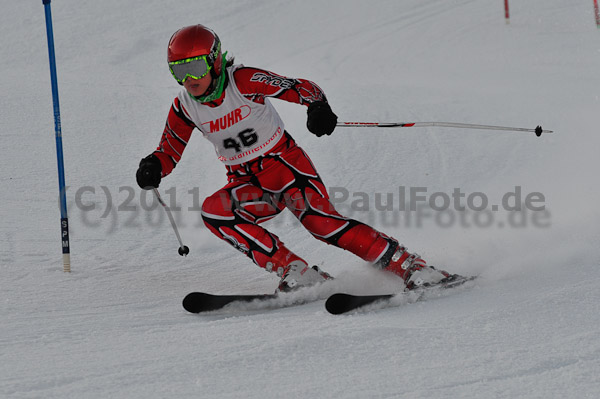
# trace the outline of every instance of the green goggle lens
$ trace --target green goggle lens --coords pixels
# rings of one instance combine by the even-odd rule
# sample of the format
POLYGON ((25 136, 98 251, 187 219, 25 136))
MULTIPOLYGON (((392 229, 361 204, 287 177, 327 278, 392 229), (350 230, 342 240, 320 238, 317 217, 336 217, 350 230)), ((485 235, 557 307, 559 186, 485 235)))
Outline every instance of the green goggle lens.
POLYGON ((189 77, 196 79, 202 78, 208 74, 213 67, 207 62, 207 55, 199 56, 169 63, 170 70, 174 78, 180 83, 182 83, 189 77))

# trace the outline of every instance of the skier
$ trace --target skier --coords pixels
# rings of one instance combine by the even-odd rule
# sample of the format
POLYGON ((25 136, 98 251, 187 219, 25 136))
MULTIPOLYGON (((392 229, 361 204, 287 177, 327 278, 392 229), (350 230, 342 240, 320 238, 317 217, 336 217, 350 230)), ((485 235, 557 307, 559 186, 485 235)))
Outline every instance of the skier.
POLYGON ((183 27, 173 34, 168 44, 168 65, 175 80, 184 87, 173 101, 158 148, 140 162, 136 175, 137 182, 142 189, 158 188, 162 179, 171 173, 179 161, 194 129, 198 129, 214 145, 218 158, 226 166, 228 183, 214 194, 205 199, 202 206, 202 218, 209 230, 245 254, 258 266, 281 277, 277 291, 285 292, 324 281, 332 277, 316 266, 310 267, 306 261, 286 247, 276 235, 261 227, 261 223, 274 217, 287 207, 315 238, 349 251, 380 269, 401 276, 408 290, 423 285, 432 285, 454 278, 448 273, 428 266, 420 256, 410 252, 396 240, 360 222, 340 215, 330 202, 325 186, 306 153, 297 145, 268 98, 276 98, 307 106, 307 129, 318 137, 332 134, 338 121, 320 87, 308 80, 284 77, 266 70, 235 64, 221 50, 221 41, 212 30, 202 25, 183 27))

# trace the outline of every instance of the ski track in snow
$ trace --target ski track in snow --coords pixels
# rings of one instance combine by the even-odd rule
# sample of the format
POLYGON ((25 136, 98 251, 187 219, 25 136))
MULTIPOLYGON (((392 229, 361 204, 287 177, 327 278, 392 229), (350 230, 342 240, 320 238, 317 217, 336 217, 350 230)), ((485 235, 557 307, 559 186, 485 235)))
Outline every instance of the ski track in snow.
POLYGON ((598 316, 600 192, 597 187, 600 43, 590 0, 511 2, 511 22, 506 26, 501 1, 383 0, 372 4, 360 1, 189 1, 78 2, 52 2, 72 247, 72 274, 62 273, 57 202, 56 160, 44 14, 42 2, 5 2, 0 18, 1 137, 7 150, 2 156, 0 254, 0 398, 412 398, 600 398, 600 320, 598 316), (442 121, 552 129, 555 134, 543 135, 437 128, 373 129, 338 129, 332 137, 316 138, 305 131, 305 109, 273 99, 290 132, 311 157, 328 186, 348 189, 350 197, 338 206, 341 212, 369 223, 395 237, 432 263, 455 273, 481 275, 472 286, 418 303, 401 296, 393 306, 375 306, 342 316, 328 315, 322 303, 329 292, 381 293, 399 290, 398 282, 370 269, 354 256, 313 239, 288 212, 265 224, 294 250, 337 277, 332 283, 303 292, 315 302, 272 310, 256 304, 191 316, 180 307, 184 295, 195 290, 216 293, 271 293, 278 277, 263 272, 203 228, 197 209, 202 200, 225 184, 224 170, 207 140, 194 136, 175 172, 161 183, 160 191, 169 204, 173 188, 180 211, 174 212, 184 240, 191 250, 187 259, 177 256, 177 242, 161 207, 144 210, 134 176, 138 161, 157 146, 171 101, 179 90, 165 64, 167 38, 179 27, 201 22, 214 28, 237 62, 315 81, 325 92, 340 120, 409 122, 442 121), (544 194, 549 226, 506 226, 507 212, 494 213, 497 222, 487 227, 435 224, 433 214, 420 225, 398 214, 352 209, 354 193, 398 193, 398 187, 424 187, 451 195, 453 188, 489 194, 491 205, 516 186, 544 194), (78 206, 74 198, 81 188, 86 188, 78 206), (95 206, 84 213, 80 205, 95 206))

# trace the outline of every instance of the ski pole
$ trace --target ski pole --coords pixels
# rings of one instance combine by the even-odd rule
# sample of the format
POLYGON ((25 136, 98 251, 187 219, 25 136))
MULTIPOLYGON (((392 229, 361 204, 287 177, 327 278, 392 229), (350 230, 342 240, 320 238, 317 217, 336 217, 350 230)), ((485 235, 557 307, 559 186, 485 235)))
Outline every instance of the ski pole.
POLYGON ((443 127, 490 130, 511 131, 522 132, 533 132, 539 137, 543 133, 554 133, 550 130, 543 130, 541 126, 538 126, 534 129, 497 126, 461 123, 441 122, 389 122, 385 123, 375 122, 339 122, 335 125, 338 127, 427 127, 434 126, 443 127))
POLYGON ((162 199, 156 187, 152 189, 158 201, 164 208, 167 214, 173 229, 178 240, 180 246, 178 250, 179 255, 183 256, 187 256, 189 253, 189 248, 183 244, 182 240, 178 231, 175 221, 169 208, 166 204, 162 199))

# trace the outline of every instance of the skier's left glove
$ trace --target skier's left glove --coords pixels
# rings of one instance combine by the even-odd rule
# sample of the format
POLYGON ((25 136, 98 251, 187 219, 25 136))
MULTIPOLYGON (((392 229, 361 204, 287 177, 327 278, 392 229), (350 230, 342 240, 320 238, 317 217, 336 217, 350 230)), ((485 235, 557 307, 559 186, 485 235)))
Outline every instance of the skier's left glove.
POLYGON ((142 189, 149 190, 153 188, 158 188, 161 180, 162 167, 160 161, 156 155, 152 154, 140 160, 139 168, 136 173, 136 179, 138 184, 142 189))
POLYGON ((307 126, 308 130, 317 136, 320 137, 324 135, 331 135, 335 128, 337 123, 337 117, 333 112, 327 102, 323 101, 317 101, 310 104, 307 111, 308 115, 307 122, 307 126))

